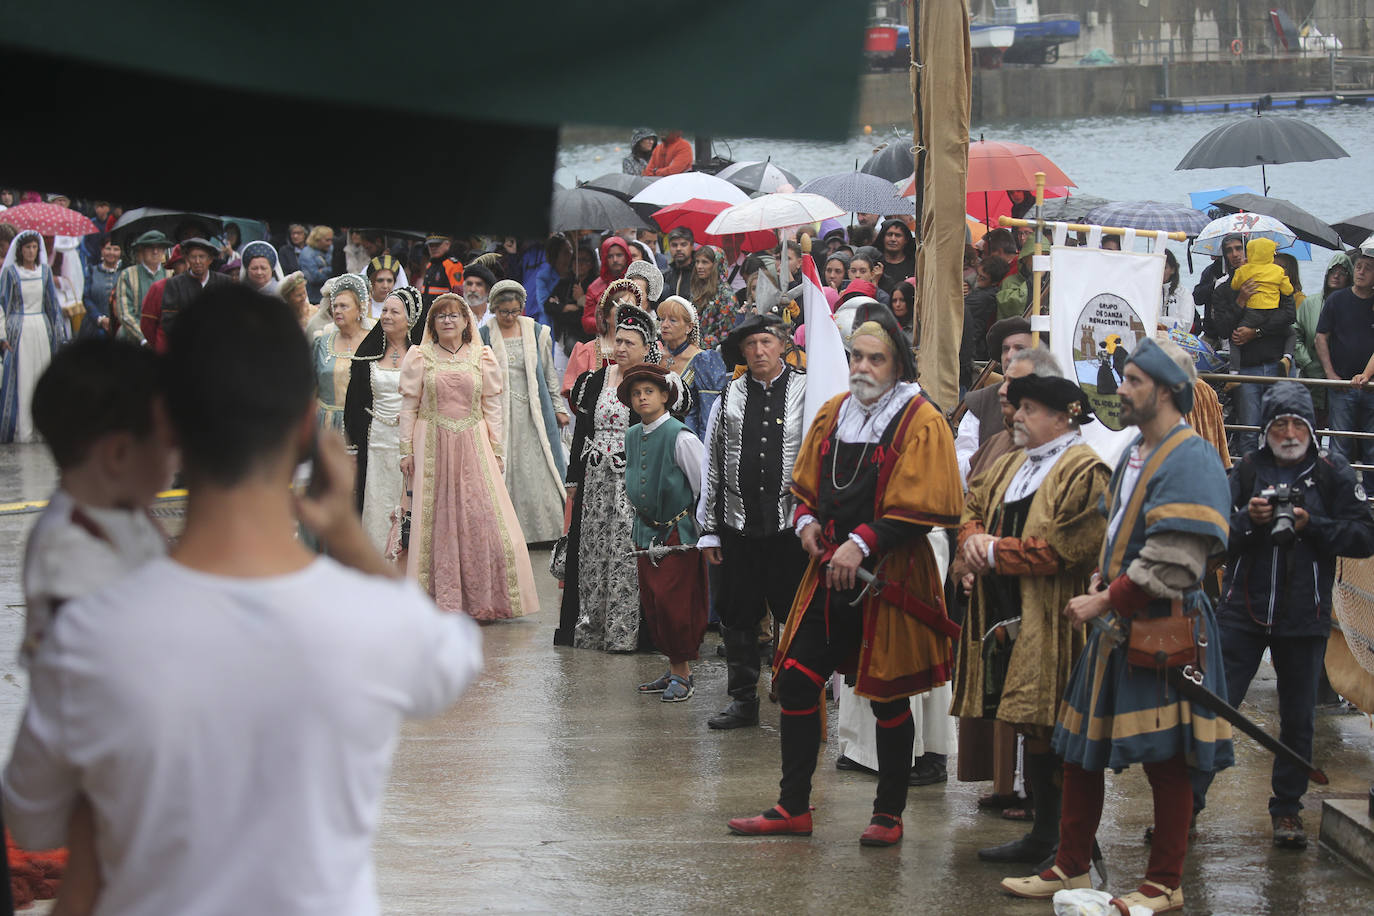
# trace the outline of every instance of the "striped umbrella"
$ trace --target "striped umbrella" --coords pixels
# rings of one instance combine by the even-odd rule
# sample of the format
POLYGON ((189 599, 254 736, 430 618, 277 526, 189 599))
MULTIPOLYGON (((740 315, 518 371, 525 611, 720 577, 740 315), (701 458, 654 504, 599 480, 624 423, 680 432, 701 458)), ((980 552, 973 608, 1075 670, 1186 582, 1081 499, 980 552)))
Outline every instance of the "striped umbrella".
POLYGON ((1146 200, 1108 203, 1090 210, 1084 217, 1086 222, 1097 225, 1172 232, 1181 232, 1194 237, 1210 223, 1207 214, 1186 206, 1146 200))

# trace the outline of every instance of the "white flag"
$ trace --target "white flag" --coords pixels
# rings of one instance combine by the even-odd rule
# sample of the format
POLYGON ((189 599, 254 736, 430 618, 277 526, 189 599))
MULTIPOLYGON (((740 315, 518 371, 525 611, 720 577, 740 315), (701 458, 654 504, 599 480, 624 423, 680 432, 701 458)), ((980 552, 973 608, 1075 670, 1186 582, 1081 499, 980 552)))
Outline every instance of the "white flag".
POLYGON ((804 317, 806 326, 807 384, 804 408, 803 439, 821 406, 832 397, 848 390, 849 369, 848 360, 839 331, 824 295, 816 267, 810 255, 805 255, 802 259, 804 317))

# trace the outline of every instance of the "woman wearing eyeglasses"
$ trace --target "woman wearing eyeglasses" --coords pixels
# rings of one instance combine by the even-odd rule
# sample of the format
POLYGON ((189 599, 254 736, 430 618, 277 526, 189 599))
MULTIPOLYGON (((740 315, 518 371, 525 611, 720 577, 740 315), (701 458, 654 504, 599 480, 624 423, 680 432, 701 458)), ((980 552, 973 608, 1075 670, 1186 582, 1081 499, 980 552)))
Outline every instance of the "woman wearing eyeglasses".
POLYGON ((509 495, 502 483, 505 449, 502 409, 503 370, 476 332, 472 313, 461 296, 448 292, 435 298, 430 307, 424 342, 408 351, 401 363, 400 466, 408 487, 410 516, 407 571, 444 611, 463 612, 483 623, 538 612, 537 596, 524 536, 509 495))
POLYGON ((552 357, 552 340, 549 328, 523 315, 527 296, 524 286, 512 280, 501 280, 492 287, 488 301, 496 320, 480 328, 481 341, 491 347, 497 365, 502 368, 501 411, 503 423, 503 450, 506 457, 505 483, 527 544, 553 542, 562 534, 566 462, 559 432, 571 419, 559 391, 559 379, 552 357))

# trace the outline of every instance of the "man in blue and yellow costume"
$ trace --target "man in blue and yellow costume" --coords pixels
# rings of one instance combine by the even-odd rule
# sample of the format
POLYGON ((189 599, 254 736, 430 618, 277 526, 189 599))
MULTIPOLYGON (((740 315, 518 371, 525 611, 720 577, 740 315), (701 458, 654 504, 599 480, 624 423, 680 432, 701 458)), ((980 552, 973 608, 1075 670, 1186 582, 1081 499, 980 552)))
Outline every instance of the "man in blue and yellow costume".
POLYGON ((794 465, 791 492, 798 504, 793 523, 810 558, 779 643, 774 665, 774 689, 781 706, 782 775, 778 805, 761 815, 731 819, 729 829, 739 835, 810 835, 810 787, 821 742, 825 681, 836 670, 853 677, 855 694, 870 700, 875 714, 879 778, 872 819, 859 840, 865 845, 889 846, 899 842, 915 740, 909 698, 950 681, 957 628, 946 616, 941 579, 927 534, 933 527, 956 527, 964 504, 951 431, 940 410, 927 400, 916 383, 914 360, 895 318, 886 308, 875 308, 851 337, 850 392, 832 397, 818 412, 794 465), (876 574, 876 581, 865 583, 859 571, 876 574))
POLYGON ((1190 357, 1174 344, 1144 339, 1128 359, 1119 390, 1122 422, 1139 428, 1140 435, 1123 456, 1110 482, 1107 535, 1089 593, 1072 599, 1064 612, 1077 626, 1102 616, 1108 626, 1095 625, 1071 675, 1053 738, 1053 750, 1065 760, 1059 846, 1054 865, 1034 876, 1003 880, 1003 888, 1020 897, 1049 898, 1059 889, 1089 887, 1090 856, 1104 801, 1104 772, 1142 763, 1153 793, 1155 825, 1145 880, 1121 902, 1159 913, 1183 908, 1181 881, 1192 809, 1189 768, 1214 773, 1234 763, 1230 726, 1209 711, 1184 699, 1149 655, 1127 656, 1133 641, 1176 617, 1185 637, 1174 627, 1169 645, 1195 651, 1191 670, 1201 674, 1203 687, 1225 697, 1224 669, 1215 615, 1200 586, 1210 562, 1225 553, 1228 535, 1229 485, 1215 449, 1183 422, 1192 405, 1196 374, 1190 357))

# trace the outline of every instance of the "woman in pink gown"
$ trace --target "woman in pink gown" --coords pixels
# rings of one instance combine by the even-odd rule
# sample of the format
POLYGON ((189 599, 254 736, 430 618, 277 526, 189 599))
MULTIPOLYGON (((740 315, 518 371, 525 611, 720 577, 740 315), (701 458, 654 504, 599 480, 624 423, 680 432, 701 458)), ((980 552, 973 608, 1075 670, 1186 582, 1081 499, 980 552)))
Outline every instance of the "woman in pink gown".
POLYGON ((402 401, 400 417, 401 465, 410 489, 411 522, 406 570, 444 611, 463 612, 482 622, 536 613, 537 595, 525 540, 503 482, 501 394, 503 371, 475 333, 471 313, 460 296, 445 293, 434 300, 429 311, 424 342, 410 349, 402 362, 400 386, 402 401))

